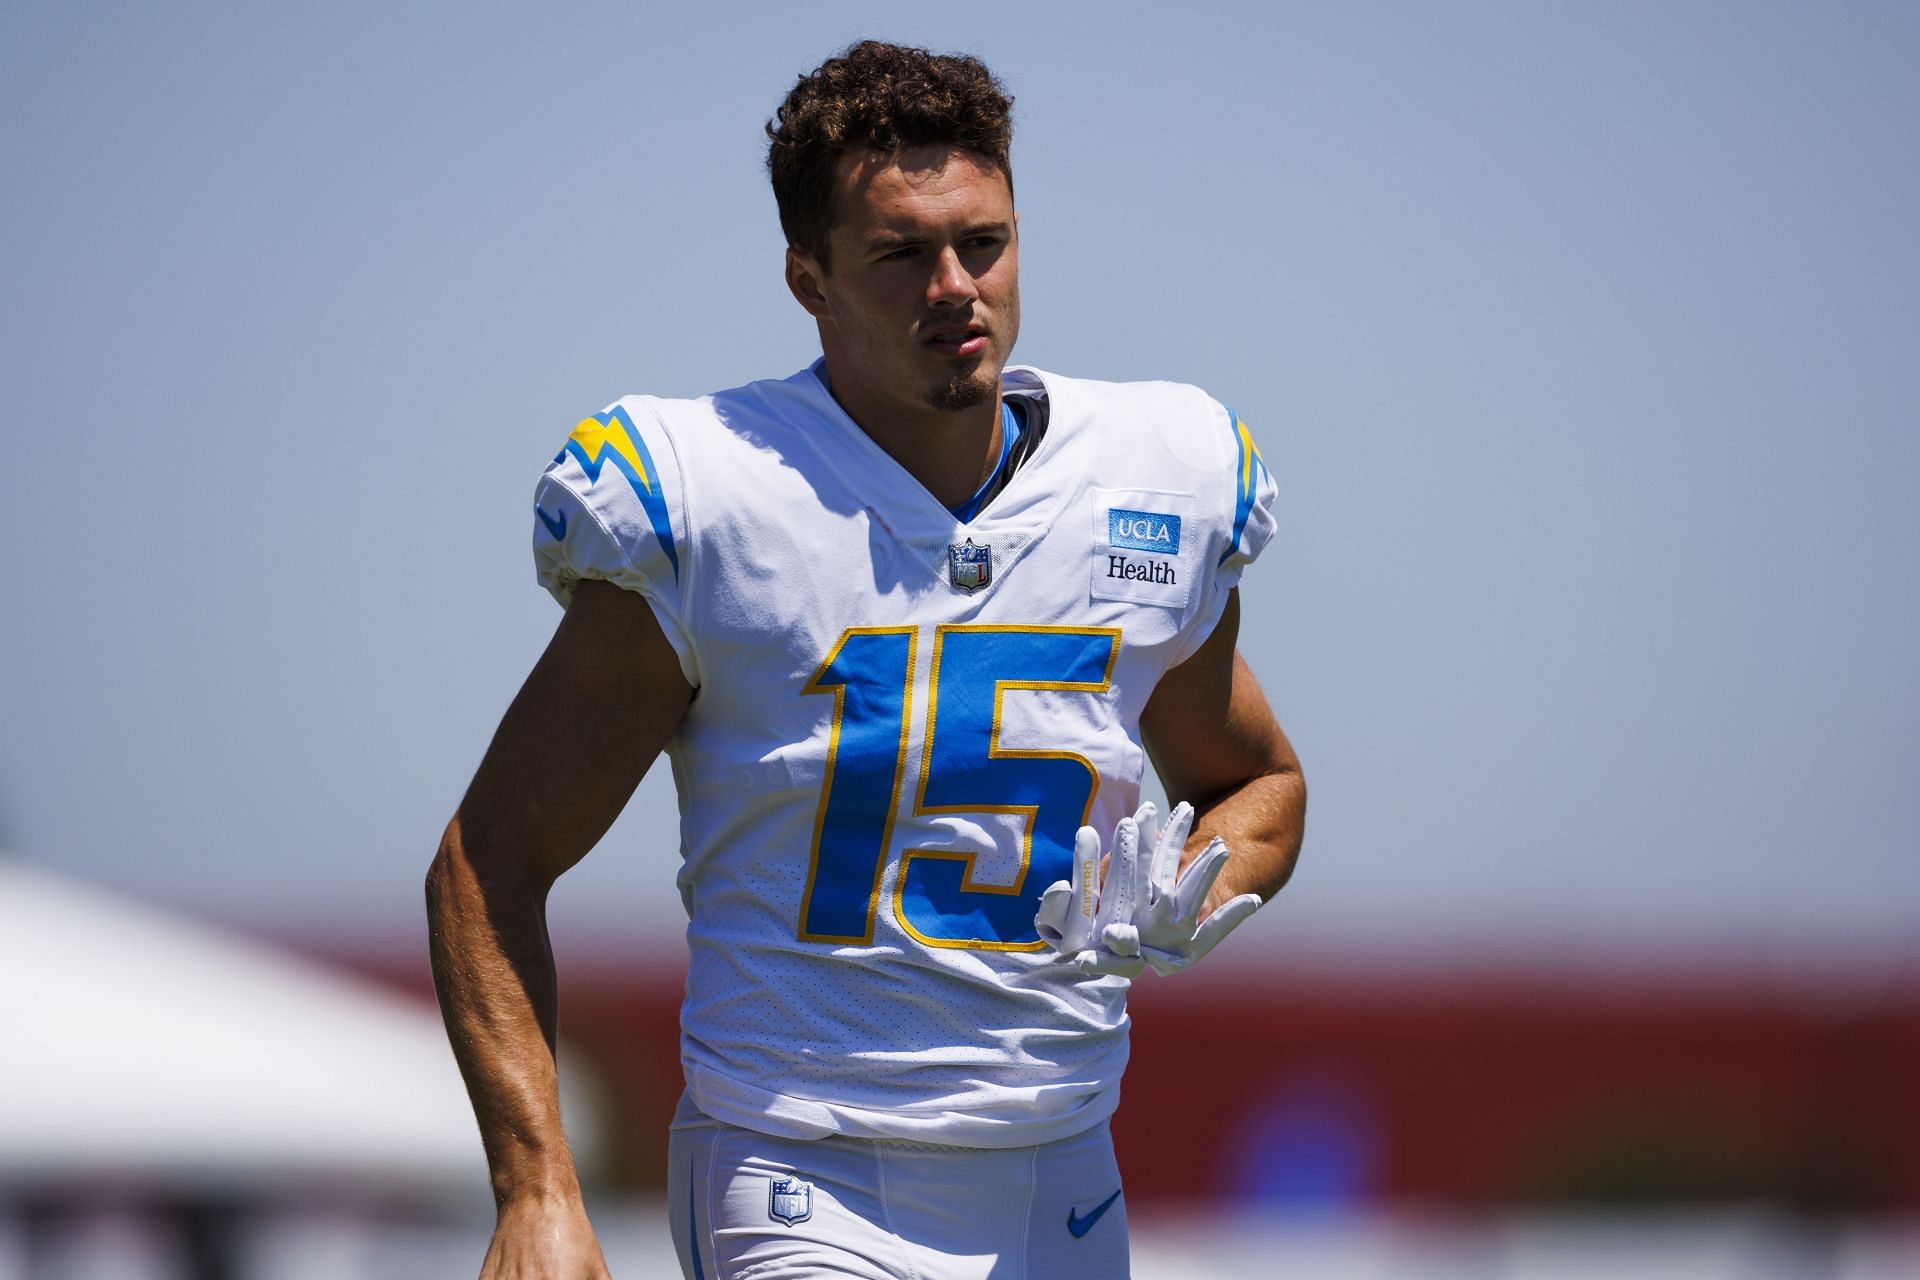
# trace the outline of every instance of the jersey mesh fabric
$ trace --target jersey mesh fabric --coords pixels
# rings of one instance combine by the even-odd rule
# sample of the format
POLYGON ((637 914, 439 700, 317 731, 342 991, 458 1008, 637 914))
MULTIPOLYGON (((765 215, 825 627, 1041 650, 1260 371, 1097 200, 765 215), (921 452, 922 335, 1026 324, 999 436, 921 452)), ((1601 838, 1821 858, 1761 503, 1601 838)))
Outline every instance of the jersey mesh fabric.
POLYGON ((1106 829, 1136 806, 1145 763, 1137 720, 1156 682, 1210 633, 1231 587, 1273 531, 1271 475, 1246 463, 1239 420, 1199 391, 1176 383, 1093 383, 1025 369, 1008 370, 1008 393, 1045 398, 1048 427, 973 520, 962 524, 841 412, 815 370, 682 402, 629 396, 592 421, 629 422, 652 489, 608 464, 593 477, 577 451, 562 450, 541 485, 535 539, 541 581, 562 598, 580 578, 602 577, 646 596, 699 692, 669 749, 682 809, 681 890, 691 920, 681 1056, 692 1101, 709 1117, 784 1137, 844 1135, 984 1147, 1032 1146, 1087 1129, 1111 1113, 1126 1055, 1125 980, 1083 977, 1041 955, 1031 915, 1081 821, 1106 829))

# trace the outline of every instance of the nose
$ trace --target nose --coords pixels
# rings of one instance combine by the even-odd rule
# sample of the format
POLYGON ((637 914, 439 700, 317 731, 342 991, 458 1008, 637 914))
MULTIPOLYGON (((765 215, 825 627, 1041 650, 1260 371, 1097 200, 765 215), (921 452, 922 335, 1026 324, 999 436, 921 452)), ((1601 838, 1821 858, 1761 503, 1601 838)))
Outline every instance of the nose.
POLYGON ((951 245, 942 248, 935 259, 927 288, 927 300, 930 306, 957 306, 971 303, 979 296, 973 277, 962 262, 956 250, 951 245))

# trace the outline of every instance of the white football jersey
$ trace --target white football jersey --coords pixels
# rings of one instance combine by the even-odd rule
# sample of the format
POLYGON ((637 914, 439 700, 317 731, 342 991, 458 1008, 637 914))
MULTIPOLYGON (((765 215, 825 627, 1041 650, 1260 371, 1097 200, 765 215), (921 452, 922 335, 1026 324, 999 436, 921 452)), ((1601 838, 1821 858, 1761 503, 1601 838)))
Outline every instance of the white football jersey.
POLYGON ((963 524, 843 413, 814 368, 690 401, 629 396, 579 424, 538 485, 535 549, 540 579, 564 604, 581 578, 601 578, 646 596, 697 694, 669 750, 678 792, 691 966, 682 1014, 682 1061, 690 1097, 709 1117, 783 1137, 846 1135, 985 1147, 1023 1146, 1065 1138, 1111 1114, 1127 1053, 1126 980, 1083 976, 1046 955, 1033 923, 1042 890, 1067 876, 1074 836, 1084 823, 1106 832, 1136 808, 1146 762, 1137 722, 1158 680, 1209 636, 1231 587, 1272 534, 1272 480, 1241 420, 1194 387, 1169 383, 1104 384, 1014 367, 1004 375, 1008 394, 1045 395, 1049 425, 1036 450, 973 521, 963 524))

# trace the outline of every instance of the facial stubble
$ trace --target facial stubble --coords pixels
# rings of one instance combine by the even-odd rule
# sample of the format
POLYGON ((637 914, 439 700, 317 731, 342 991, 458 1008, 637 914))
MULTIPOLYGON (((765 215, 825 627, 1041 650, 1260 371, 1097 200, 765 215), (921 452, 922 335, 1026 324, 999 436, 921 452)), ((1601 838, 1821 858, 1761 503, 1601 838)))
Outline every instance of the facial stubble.
POLYGON ((988 377, 985 370, 977 370, 971 374, 956 374, 944 384, 928 392, 927 400, 931 407, 941 412, 958 412, 975 407, 991 399, 998 392, 998 378, 988 377))

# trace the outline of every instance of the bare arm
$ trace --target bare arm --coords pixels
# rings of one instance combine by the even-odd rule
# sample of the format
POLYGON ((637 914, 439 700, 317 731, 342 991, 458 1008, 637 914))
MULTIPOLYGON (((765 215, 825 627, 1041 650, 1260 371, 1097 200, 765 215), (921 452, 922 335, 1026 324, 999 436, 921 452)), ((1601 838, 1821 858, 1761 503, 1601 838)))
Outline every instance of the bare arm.
POLYGON ((1239 617, 1238 589, 1233 590, 1215 631, 1193 656, 1163 677, 1142 714, 1142 736, 1171 800, 1192 802, 1197 816, 1182 862, 1191 861, 1215 835, 1225 841, 1232 854, 1209 896, 1206 913, 1239 893, 1256 893, 1269 900, 1289 879, 1302 844, 1307 793, 1299 762, 1249 667, 1236 651, 1239 617))
POLYGON ((433 860, 425 885, 434 981, 451 1042, 471 1098, 488 1159, 499 1218, 482 1276, 604 1276, 606 1272, 586 1219, 574 1166, 562 1131, 553 1054, 557 1021, 556 980, 544 915, 548 890, 604 833, 681 720, 693 694, 645 599, 604 582, 583 582, 548 647, 507 712, 433 860))

